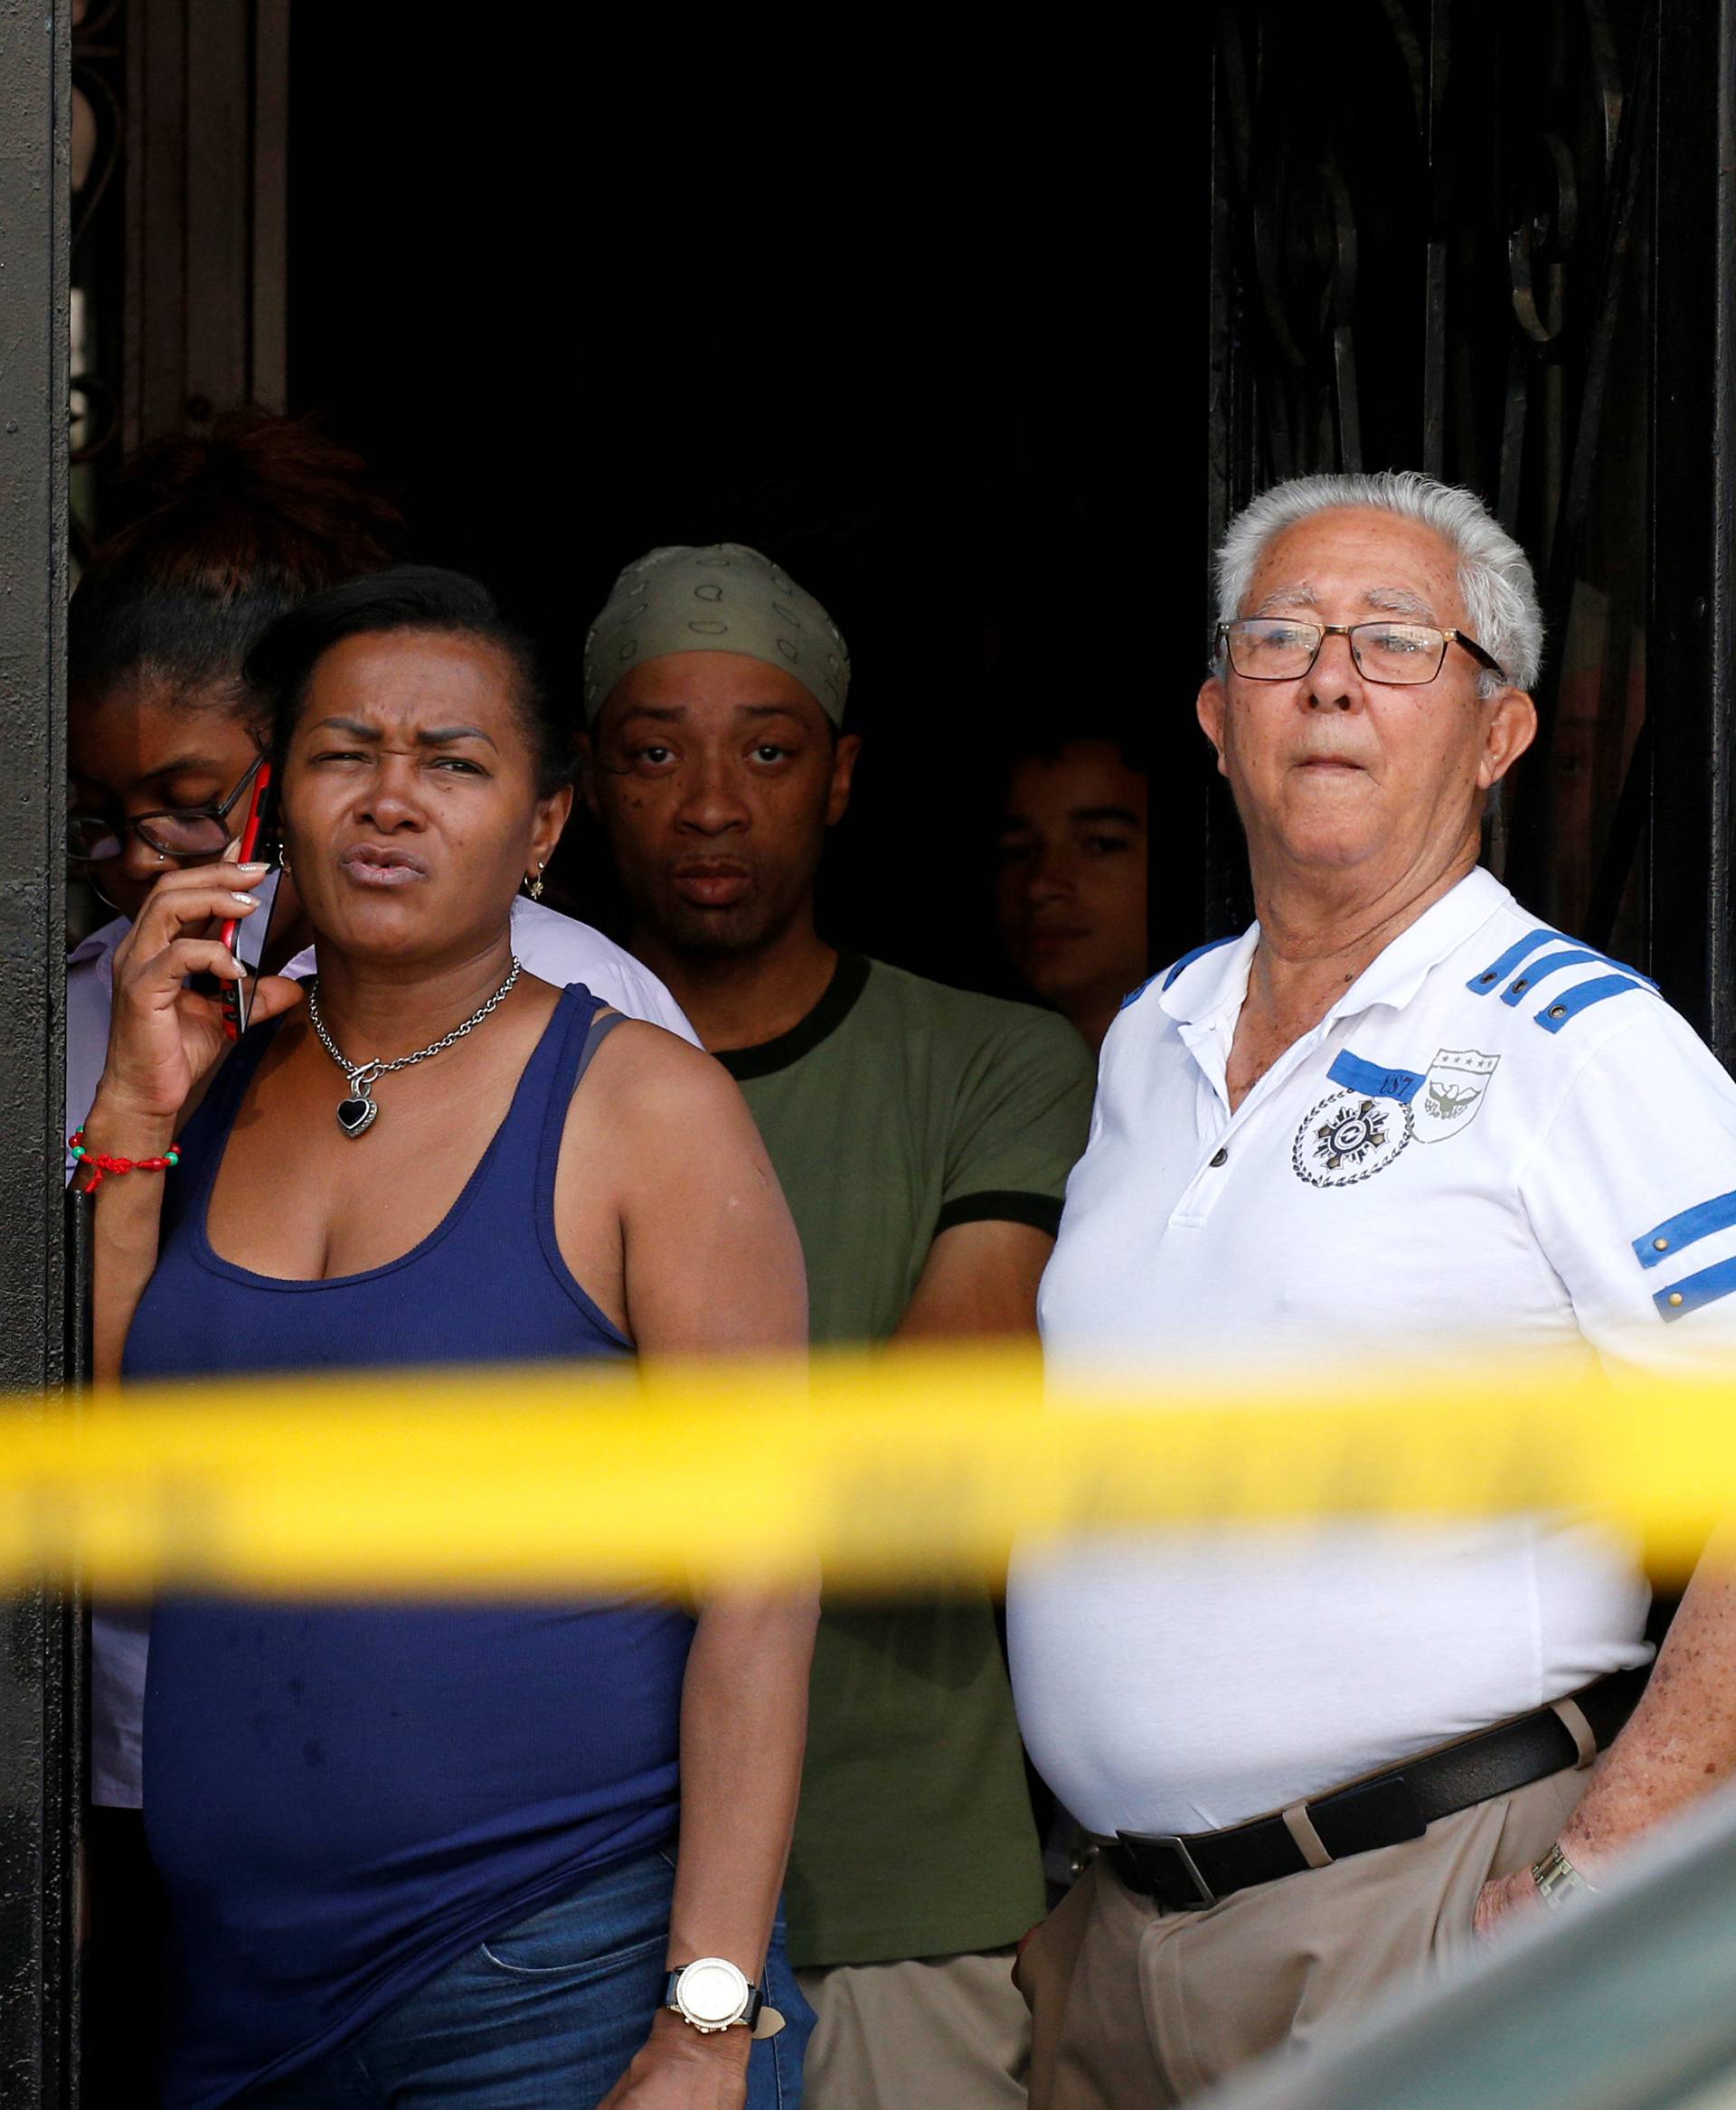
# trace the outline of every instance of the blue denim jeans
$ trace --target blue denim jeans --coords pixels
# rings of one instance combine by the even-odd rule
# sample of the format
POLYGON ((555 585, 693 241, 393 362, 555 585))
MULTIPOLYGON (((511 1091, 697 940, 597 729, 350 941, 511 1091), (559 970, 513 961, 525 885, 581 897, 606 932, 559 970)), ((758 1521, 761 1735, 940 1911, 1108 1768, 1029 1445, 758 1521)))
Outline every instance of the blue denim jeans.
MULTIPOLYGON (((663 1997, 674 1858, 661 1850, 606 1871, 559 1902, 477 1946, 367 2028, 358 2039, 289 2077, 249 2092, 240 2102, 251 2110, 594 2110, 646 2039, 663 1997)), ((815 2021, 788 1963, 780 1921, 765 1973, 766 1998, 786 2017, 785 2030, 750 2048, 748 2110, 797 2110, 802 2100, 801 2059, 815 2021)))

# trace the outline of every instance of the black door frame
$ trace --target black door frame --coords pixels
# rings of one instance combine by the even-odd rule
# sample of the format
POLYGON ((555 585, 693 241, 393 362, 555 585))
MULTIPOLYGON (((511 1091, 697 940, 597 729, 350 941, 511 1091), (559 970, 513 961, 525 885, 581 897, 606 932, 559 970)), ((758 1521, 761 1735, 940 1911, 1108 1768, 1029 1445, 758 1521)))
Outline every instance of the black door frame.
POLYGON ((1654 135, 1652 485, 1646 509, 1651 595, 1647 683, 1650 768, 1652 914, 1650 966, 1665 994, 1702 1032, 1727 1069, 1736 1069, 1736 934, 1732 934, 1731 857, 1736 828, 1731 747, 1736 698, 1736 585, 1731 574, 1736 548, 1736 4, 1731 0, 1660 0, 1656 42, 1658 118, 1654 135))
MULTIPOLYGON (((0 1244, 0 1386, 36 1397, 63 1382, 66 1372, 62 1162, 64 868, 60 816, 64 807, 63 690, 67 551, 71 89, 71 8, 66 0, 0 0, 0 1157, 9 1167, 6 1237, 0 1244)), ((76 1621, 58 1597, 30 1588, 4 1599, 0 1680, 0 2100, 58 2110, 76 2100, 75 1874, 83 1683, 76 1621)))

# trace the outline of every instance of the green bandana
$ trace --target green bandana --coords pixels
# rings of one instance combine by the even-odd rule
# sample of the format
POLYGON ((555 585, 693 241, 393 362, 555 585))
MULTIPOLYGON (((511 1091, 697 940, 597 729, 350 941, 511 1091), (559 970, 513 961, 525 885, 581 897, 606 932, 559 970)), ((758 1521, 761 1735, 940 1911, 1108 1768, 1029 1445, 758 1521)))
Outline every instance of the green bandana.
POLYGON ((610 691, 635 664, 672 654, 712 650, 750 656, 790 673, 809 691, 835 727, 843 719, 850 670, 845 641, 823 607, 760 552, 744 544, 726 543, 702 547, 682 545, 660 547, 622 570, 589 635, 584 654, 586 725, 593 724, 610 691))

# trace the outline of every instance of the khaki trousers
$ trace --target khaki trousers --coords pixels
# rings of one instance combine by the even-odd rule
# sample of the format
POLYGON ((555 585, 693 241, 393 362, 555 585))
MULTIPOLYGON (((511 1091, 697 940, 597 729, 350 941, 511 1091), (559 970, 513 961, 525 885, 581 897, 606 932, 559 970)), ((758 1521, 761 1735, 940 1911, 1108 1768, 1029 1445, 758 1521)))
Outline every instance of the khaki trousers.
POLYGON ((818 2017, 804 2065, 804 2110, 1024 2110, 1031 2026, 1025 2004, 1013 1982, 1011 1948, 985 1953, 797 1972, 800 1987, 818 2017))
POLYGON ((1015 1975, 1033 2014, 1030 2110, 1165 2110, 1202 2094, 1253 2059, 1283 2047, 1307 2051, 1388 1986, 1469 1955, 1475 1903, 1485 1882, 1531 1863, 1549 1848, 1583 1791, 1587 1775, 1571 1769, 1434 1823, 1422 1837, 1245 1889, 1206 1910, 1173 1912, 1127 1889, 1099 1859, 1021 1950, 1015 1975))

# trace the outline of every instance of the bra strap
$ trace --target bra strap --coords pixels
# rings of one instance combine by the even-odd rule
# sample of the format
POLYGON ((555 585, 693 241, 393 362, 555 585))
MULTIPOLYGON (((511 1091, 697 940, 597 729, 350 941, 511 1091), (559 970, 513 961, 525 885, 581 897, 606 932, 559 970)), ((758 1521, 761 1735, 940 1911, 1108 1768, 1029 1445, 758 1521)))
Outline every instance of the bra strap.
POLYGON ((579 1054, 568 1096, 569 1100, 576 1091, 603 1041, 615 1028, 626 1022, 626 1014, 618 1011, 600 1012, 591 1019, 579 1054))

